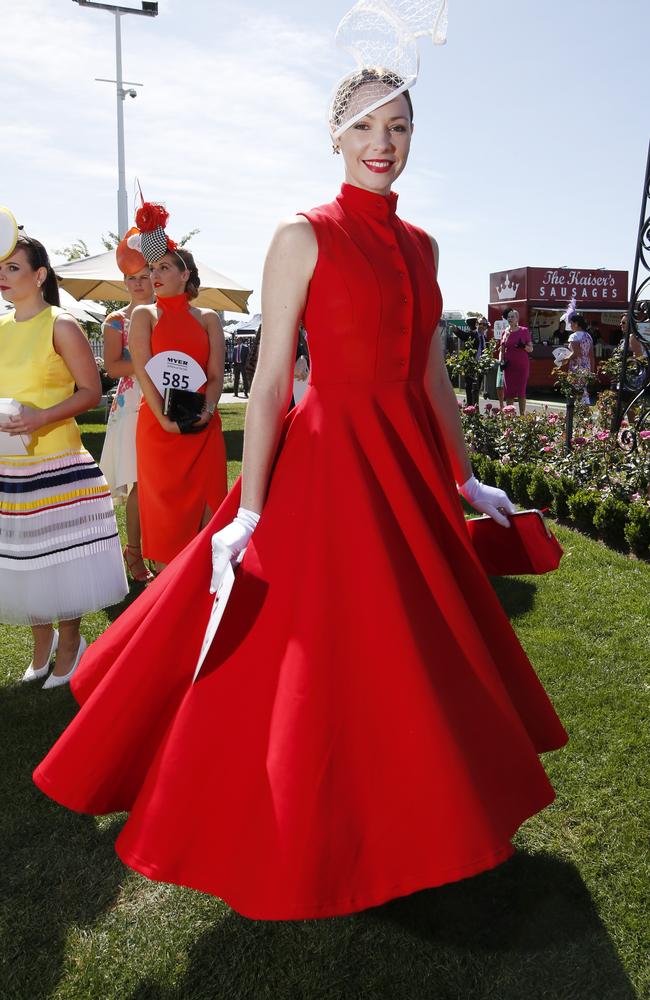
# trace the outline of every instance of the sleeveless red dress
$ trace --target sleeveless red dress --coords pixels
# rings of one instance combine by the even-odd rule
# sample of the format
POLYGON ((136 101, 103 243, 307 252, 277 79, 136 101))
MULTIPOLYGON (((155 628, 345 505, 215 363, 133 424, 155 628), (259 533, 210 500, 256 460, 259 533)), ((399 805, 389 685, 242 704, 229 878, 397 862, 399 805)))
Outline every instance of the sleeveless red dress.
MULTIPOLYGON (((227 472, 225 447, 219 414, 215 413, 205 430, 195 434, 171 434, 164 430, 143 398, 138 417, 136 440, 138 490, 143 556, 164 563, 170 562, 198 533, 206 506, 215 513, 227 493, 227 472)), ((151 343, 152 355, 169 350, 182 351, 191 356, 206 372, 209 356, 209 340, 206 331, 191 313, 187 296, 183 295, 157 299, 156 306, 162 312, 152 332, 151 343)))
POLYGON ((350 913, 407 893, 470 876, 500 863, 512 853, 511 838, 522 822, 555 797, 537 754, 563 745, 567 737, 469 544, 448 457, 422 382, 428 350, 442 307, 427 234, 396 217, 396 196, 385 198, 345 184, 335 202, 307 213, 320 248, 304 317, 312 356, 312 384, 301 404, 288 415, 262 518, 251 540, 219 631, 196 684, 192 677, 210 607, 211 534, 231 520, 240 500, 236 485, 211 523, 87 652, 71 686, 83 708, 34 774, 40 789, 69 808, 92 813, 130 811, 116 847, 125 863, 153 879, 183 884, 219 896, 249 918, 307 918, 350 913))

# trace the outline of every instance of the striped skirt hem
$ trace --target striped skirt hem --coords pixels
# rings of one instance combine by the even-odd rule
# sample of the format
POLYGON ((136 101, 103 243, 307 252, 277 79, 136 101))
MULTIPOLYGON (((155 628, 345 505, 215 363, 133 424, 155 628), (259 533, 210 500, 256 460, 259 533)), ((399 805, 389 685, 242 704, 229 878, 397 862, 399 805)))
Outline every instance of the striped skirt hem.
POLYGON ((128 591, 114 511, 107 483, 91 455, 83 450, 44 458, 18 458, 0 455, 0 621, 7 623, 39 624, 54 620, 71 619, 120 601, 128 591))

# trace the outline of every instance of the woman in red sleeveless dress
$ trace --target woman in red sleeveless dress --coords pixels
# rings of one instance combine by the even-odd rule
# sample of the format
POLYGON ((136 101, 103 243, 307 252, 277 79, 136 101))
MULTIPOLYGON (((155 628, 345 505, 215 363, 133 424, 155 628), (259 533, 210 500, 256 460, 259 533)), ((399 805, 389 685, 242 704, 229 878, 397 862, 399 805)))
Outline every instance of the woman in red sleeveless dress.
POLYGON ((567 737, 470 546, 455 482, 481 509, 510 508, 508 498, 473 481, 437 332, 442 304, 436 278, 436 249, 428 234, 400 219, 391 185, 406 164, 411 134, 411 102, 401 93, 341 136, 347 179, 335 200, 281 225, 268 252, 263 289, 264 333, 247 415, 242 486, 236 485, 209 526, 87 652, 72 687, 82 709, 34 774, 40 789, 70 808, 90 813, 131 812, 116 845, 121 859, 146 876, 214 893, 251 918, 308 918, 350 913, 417 890, 464 878, 509 858, 512 837, 523 821, 549 804, 555 796, 537 754, 563 745, 567 737), (248 542, 224 618, 195 684, 192 679, 213 598, 208 590, 214 529, 215 551, 236 556, 248 542), (307 396, 286 418, 298 325, 304 315, 313 368, 307 396))
POLYGON ((172 560, 197 534, 221 504, 227 492, 227 474, 225 448, 220 419, 216 406, 222 390, 225 348, 223 334, 217 314, 213 310, 193 308, 189 301, 199 293, 199 277, 193 257, 188 251, 176 249, 150 266, 152 284, 157 298, 155 304, 134 309, 129 336, 129 346, 136 375, 144 396, 138 416, 136 446, 143 556, 156 561, 159 570, 172 560), (178 424, 162 414, 162 395, 144 368, 154 355, 167 351, 182 352, 195 360, 206 375, 206 381, 199 390, 205 394, 205 408, 194 433, 182 433, 178 424))

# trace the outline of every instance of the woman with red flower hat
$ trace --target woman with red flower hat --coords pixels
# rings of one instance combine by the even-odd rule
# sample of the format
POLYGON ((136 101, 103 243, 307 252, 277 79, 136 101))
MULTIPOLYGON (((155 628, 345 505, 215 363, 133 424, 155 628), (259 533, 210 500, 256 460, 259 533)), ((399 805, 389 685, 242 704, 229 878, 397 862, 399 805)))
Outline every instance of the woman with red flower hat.
POLYGON ((213 310, 191 307, 190 302, 199 295, 200 279, 193 256, 169 239, 164 230, 169 215, 161 206, 145 202, 135 215, 140 239, 133 240, 149 263, 150 277, 157 303, 137 307, 133 312, 129 337, 129 347, 135 373, 144 395, 138 418, 136 444, 143 556, 155 561, 159 570, 165 567, 196 535, 217 509, 226 495, 227 485, 225 447, 217 405, 223 386, 225 348, 223 332, 217 315, 213 310), (165 415, 163 403, 165 380, 173 384, 168 372, 155 374, 150 363, 157 357, 170 357, 183 364, 196 363, 204 377, 198 388, 205 398, 200 415, 192 421, 180 422, 165 415))

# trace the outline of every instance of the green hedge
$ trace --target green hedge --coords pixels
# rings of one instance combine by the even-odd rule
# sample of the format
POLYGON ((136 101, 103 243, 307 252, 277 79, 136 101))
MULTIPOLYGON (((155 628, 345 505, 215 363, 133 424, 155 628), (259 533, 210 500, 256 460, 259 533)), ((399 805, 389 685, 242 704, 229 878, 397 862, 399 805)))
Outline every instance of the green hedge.
POLYGON ((601 499, 598 492, 587 488, 582 489, 578 489, 572 496, 568 497, 568 506, 570 515, 578 529, 589 534, 594 528, 594 518, 601 504, 601 499))
POLYGON ((628 519, 624 529, 625 539, 634 553, 640 556, 646 556, 650 549, 650 509, 647 504, 635 503, 629 507, 628 519))
POLYGON ((588 534, 597 534, 606 544, 619 549, 628 547, 636 555, 643 558, 650 556, 650 507, 643 501, 629 503, 612 497, 603 499, 596 490, 583 488, 566 476, 557 477, 537 466, 529 464, 504 465, 482 454, 475 454, 470 457, 476 477, 488 485, 497 486, 507 492, 512 499, 521 505, 547 509, 556 517, 570 519, 578 530, 588 534))

